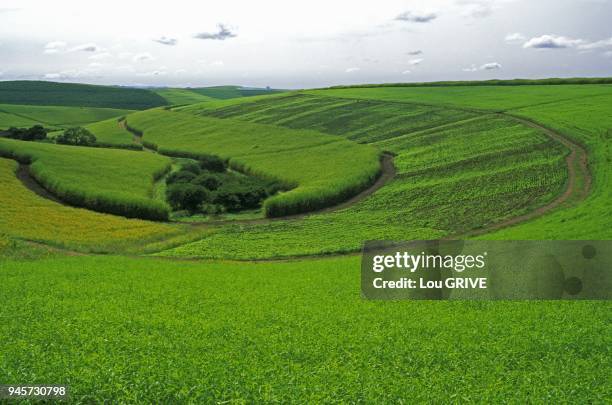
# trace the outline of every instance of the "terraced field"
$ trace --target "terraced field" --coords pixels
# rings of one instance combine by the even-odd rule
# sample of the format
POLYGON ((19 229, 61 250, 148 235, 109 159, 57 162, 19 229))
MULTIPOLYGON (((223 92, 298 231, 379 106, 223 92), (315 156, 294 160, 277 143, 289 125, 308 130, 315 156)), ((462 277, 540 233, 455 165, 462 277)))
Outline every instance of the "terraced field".
POLYGON ((312 215, 300 221, 287 221, 264 224, 238 224, 221 228, 203 240, 160 253, 169 256, 227 257, 246 259, 324 254, 357 251, 366 239, 432 239, 457 235, 525 214, 555 199, 566 185, 567 171, 564 157, 570 152, 563 145, 537 130, 504 116, 402 103, 295 94, 286 97, 201 104, 177 109, 184 113, 287 127, 295 130, 314 127, 321 131, 368 143, 378 148, 395 154, 396 178, 369 198, 345 210, 324 215, 312 215))

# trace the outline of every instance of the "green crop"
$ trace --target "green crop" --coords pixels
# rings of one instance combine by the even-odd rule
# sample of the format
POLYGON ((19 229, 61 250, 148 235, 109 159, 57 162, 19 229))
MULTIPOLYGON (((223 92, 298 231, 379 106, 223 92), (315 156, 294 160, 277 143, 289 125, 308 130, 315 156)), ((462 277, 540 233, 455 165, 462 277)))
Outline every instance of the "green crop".
POLYGON ((609 359, 611 303, 607 302, 503 302, 367 301, 360 297, 359 258, 276 263, 180 262, 105 256, 61 258, 34 261, 0 261, 0 342, 0 375, 6 384, 69 384, 71 402, 250 403, 277 402, 452 403, 457 401, 495 403, 530 403, 605 402, 609 399, 611 366, 609 359))
POLYGON ((379 154, 374 148, 353 143, 339 137, 331 136, 312 131, 295 131, 277 127, 204 117, 198 117, 191 114, 161 110, 153 110, 129 115, 127 119, 130 126, 143 132, 145 141, 153 144, 159 152, 165 155, 197 158, 198 154, 213 154, 229 160, 231 167, 240 171, 260 177, 278 180, 291 190, 267 199, 263 205, 266 216, 274 217, 310 211, 332 205, 365 188, 374 181, 380 169, 379 154))
POLYGON ((39 124, 49 128, 62 128, 79 126, 127 114, 134 110, 106 108, 84 107, 40 106, 18 105, 2 104, 0 107, 0 127, 5 129, 12 126, 19 127, 30 127, 34 125, 39 124))
POLYGON ((23 163, 31 163, 30 171, 39 183, 61 199, 73 205, 113 214, 146 219, 167 219, 170 211, 167 205, 154 199, 153 184, 170 169, 171 161, 167 158, 148 153, 98 148, 91 148, 19 141, 0 138, 0 155, 18 160, 23 163))
POLYGON ((149 90, 125 87, 67 83, 60 83, 44 81, 1 81, 0 86, 0 104, 10 104, 54 106, 99 107, 140 110, 168 104, 165 99, 149 90))
POLYGON ((83 209, 64 206, 40 196, 29 190, 16 178, 17 162, 0 158, 0 230, 0 234, 10 235, 15 238, 41 242, 52 245, 87 251, 105 252, 112 251, 124 251, 129 248, 173 238, 184 233, 184 229, 168 225, 98 213, 83 209))

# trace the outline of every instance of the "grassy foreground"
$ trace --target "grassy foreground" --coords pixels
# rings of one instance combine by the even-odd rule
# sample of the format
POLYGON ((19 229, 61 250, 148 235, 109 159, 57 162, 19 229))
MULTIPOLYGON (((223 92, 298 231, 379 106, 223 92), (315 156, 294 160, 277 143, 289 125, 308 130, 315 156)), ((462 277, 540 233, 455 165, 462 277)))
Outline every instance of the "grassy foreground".
POLYGON ((606 402, 610 393, 611 303, 604 302, 370 302, 360 299, 358 258, 264 264, 196 263, 113 257, 74 257, 61 259, 33 261, 0 261, 0 318, 0 373, 3 383, 50 383, 71 385, 73 401, 152 402, 250 402, 299 400, 305 402, 424 402, 443 403, 468 401, 526 403, 606 402))

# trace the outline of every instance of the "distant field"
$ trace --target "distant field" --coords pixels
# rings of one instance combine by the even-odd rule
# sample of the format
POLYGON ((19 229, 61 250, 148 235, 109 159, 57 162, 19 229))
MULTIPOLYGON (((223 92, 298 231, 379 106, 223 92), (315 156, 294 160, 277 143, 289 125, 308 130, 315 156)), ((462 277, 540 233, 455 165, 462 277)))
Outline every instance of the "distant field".
POLYGON ((55 246, 92 251, 115 251, 172 238, 183 232, 180 228, 144 221, 97 213, 89 210, 64 206, 39 196, 25 187, 16 177, 17 162, 0 158, 0 229, 0 233, 16 238, 42 242, 55 246))
POLYGON ((428 104, 495 111, 501 111, 563 100, 593 97, 591 96, 609 94, 612 90, 612 85, 545 85, 541 86, 536 85, 532 86, 464 86, 442 87, 394 87, 372 88, 355 88, 307 91, 308 94, 313 94, 360 99, 368 99, 428 104))
POLYGON ((153 182, 170 169, 170 159, 149 153, 112 149, 82 147, 20 141, 0 138, 0 156, 13 158, 22 162, 31 162, 30 170, 36 180, 63 200, 77 206, 90 208, 97 211, 132 217, 151 219, 167 219, 169 211, 168 205, 154 199, 153 182))
POLYGON ((229 99, 255 96, 272 94, 284 91, 283 90, 269 89, 256 89, 244 88, 236 86, 217 86, 213 87, 191 88, 189 90, 198 94, 215 99, 229 99))
POLYGON ((295 131, 277 127, 238 122, 163 110, 152 110, 133 114, 127 117, 128 124, 144 133, 143 140, 156 145, 161 153, 172 155, 196 155, 200 153, 214 154, 229 159, 233 167, 257 175, 280 180, 293 189, 267 199, 263 205, 267 216, 279 216, 314 210, 340 202, 371 184, 380 170, 379 153, 374 148, 358 145, 340 138, 306 130, 295 131))
POLYGON ((84 84, 60 83, 41 81, 0 81, 0 104, 40 105, 45 106, 66 106, 89 107, 98 107, 139 110, 160 106, 167 104, 166 100, 162 97, 149 90, 124 87, 89 85, 84 84))
POLYGON ((37 124, 42 125, 48 128, 62 128, 74 126, 80 126, 114 117, 123 116, 135 110, 104 108, 82 107, 40 106, 22 105, 0 104, 0 129, 5 129, 12 126, 19 127, 29 127, 37 124))
POLYGON ((601 301, 475 302, 439 302, 431 301, 371 302, 359 297, 359 258, 343 258, 276 263, 186 262, 104 256, 60 258, 32 262, 0 261, 0 283, 2 294, 0 333, 0 362, 5 380, 45 384, 49 381, 71 385, 71 402, 160 402, 164 403, 279 402, 333 402, 398 403, 408 397, 412 403, 452 403, 458 401, 496 403, 563 403, 580 398, 603 403, 609 398, 610 303, 601 301))
POLYGON ((162 89, 158 89, 152 90, 157 94, 164 98, 169 104, 176 105, 191 104, 204 101, 213 100, 213 98, 196 92, 191 89, 175 88, 166 88, 162 89))

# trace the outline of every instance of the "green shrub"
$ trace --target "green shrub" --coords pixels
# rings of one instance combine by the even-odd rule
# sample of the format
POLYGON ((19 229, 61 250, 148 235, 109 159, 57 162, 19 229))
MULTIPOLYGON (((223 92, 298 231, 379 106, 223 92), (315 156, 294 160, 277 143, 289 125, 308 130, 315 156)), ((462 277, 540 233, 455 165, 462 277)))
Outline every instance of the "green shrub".
POLYGON ((60 135, 56 137, 56 143, 61 144, 83 146, 92 146, 96 144, 96 137, 88 130, 82 127, 73 127, 75 128, 70 128, 65 131, 60 135))
POLYGON ((181 167, 181 171, 184 171, 192 173, 195 175, 199 175, 202 171, 202 169, 198 163, 194 162, 185 162, 187 163, 183 163, 181 167))
POLYGON ((205 172, 196 177, 191 183, 204 187, 209 190, 214 191, 220 187, 222 183, 218 176, 207 172, 205 172))
POLYGON ((186 183, 176 183, 169 186, 166 192, 167 200, 174 209, 179 210, 187 210, 191 212, 197 211, 201 204, 210 201, 210 193, 204 187, 186 183))
POLYGON ((217 172, 224 172, 227 168, 227 164, 224 160, 217 156, 211 155, 201 155, 198 159, 201 168, 207 170, 217 172))
POLYGON ((189 183, 193 181, 196 177, 197 176, 193 173, 189 171, 185 171, 181 170, 182 171, 175 172, 170 174, 166 180, 166 183, 169 185, 177 183, 189 183))
POLYGON ((12 127, 3 133, 8 138, 21 140, 26 141, 32 141, 43 140, 47 138, 47 130, 40 125, 35 125, 30 128, 20 128, 12 127))

